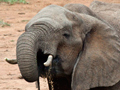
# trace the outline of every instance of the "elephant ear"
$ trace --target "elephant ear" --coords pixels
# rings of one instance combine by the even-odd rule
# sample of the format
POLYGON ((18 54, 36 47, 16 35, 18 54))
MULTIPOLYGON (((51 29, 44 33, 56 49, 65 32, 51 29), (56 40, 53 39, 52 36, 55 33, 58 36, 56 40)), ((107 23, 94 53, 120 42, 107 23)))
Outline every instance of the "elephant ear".
POLYGON ((80 17, 81 16, 85 24, 87 29, 85 32, 86 32, 86 36, 84 42, 83 50, 80 53, 76 64, 75 64, 72 76, 72 90, 87 90, 91 88, 98 87, 104 87, 111 86, 115 84, 120 81, 120 37, 117 31, 119 31, 112 28, 112 27, 97 19, 88 15, 82 15, 81 13, 80 17))

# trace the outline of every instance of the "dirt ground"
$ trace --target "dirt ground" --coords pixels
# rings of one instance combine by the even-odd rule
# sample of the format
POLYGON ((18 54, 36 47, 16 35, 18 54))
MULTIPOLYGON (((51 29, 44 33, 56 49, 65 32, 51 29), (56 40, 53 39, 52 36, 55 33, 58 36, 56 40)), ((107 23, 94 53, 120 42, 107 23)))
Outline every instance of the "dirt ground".
MULTIPOLYGON (((20 73, 17 65, 11 65, 6 62, 5 61, 4 59, 5 57, 10 58, 16 58, 16 43, 17 39, 24 31, 25 26, 30 19, 35 15, 37 14, 37 12, 43 8, 48 5, 54 4, 63 6, 64 5, 68 3, 80 3, 89 6, 89 4, 94 0, 25 0, 30 3, 28 4, 16 4, 12 5, 4 3, 0 3, 0 19, 1 19, 5 22, 6 22, 10 24, 10 26, 0 27, 0 90, 37 90, 35 86, 35 83, 29 83, 24 80, 19 78, 20 77, 20 73)), ((47 82, 46 79, 40 79, 41 86, 41 90, 48 90, 47 82)), ((100 0, 100 1, 116 3, 120 3, 120 0, 100 0)))

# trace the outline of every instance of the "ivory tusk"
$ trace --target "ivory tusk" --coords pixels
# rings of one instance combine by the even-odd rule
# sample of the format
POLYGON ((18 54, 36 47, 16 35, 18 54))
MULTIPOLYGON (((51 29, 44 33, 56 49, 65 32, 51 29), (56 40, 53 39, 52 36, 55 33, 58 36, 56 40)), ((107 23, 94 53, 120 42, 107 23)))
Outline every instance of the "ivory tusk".
POLYGON ((52 55, 49 55, 47 60, 48 61, 44 62, 44 66, 46 66, 46 67, 51 65, 53 57, 52 55))
POLYGON ((17 64, 17 60, 15 59, 11 59, 5 58, 6 61, 10 64, 17 64))

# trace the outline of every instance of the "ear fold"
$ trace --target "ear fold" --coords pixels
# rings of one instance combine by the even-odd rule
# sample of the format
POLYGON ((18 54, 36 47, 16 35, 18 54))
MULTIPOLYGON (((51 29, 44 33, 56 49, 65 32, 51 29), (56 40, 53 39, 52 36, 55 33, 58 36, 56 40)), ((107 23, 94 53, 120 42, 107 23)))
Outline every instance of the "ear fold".
POLYGON ((89 27, 87 31, 86 29, 86 33, 87 33, 85 38, 83 50, 82 51, 78 58, 76 65, 74 67, 72 78, 72 90, 86 90, 94 87, 107 86, 111 86, 115 84, 120 81, 120 38, 117 31, 113 29, 101 21, 95 18, 91 17, 87 15, 81 15, 82 18, 84 22, 87 26, 85 27, 89 27))

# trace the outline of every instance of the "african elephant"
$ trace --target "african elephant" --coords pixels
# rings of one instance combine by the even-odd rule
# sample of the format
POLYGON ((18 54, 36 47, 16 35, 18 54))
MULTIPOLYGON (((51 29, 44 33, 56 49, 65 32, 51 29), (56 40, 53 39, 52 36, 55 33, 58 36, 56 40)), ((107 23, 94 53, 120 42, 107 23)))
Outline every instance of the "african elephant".
MULTIPOLYGON (((21 73, 23 77, 26 81, 31 82, 37 81, 39 76, 48 78, 49 82, 50 78, 53 83, 54 90, 120 90, 120 34, 120 29, 114 27, 114 25, 119 25, 119 23, 115 23, 109 22, 105 19, 104 19, 95 12, 91 10, 93 9, 80 4, 68 4, 63 7, 55 5, 48 6, 43 9, 35 16, 29 21, 25 28, 25 32, 18 38, 17 44, 17 48, 16 52, 18 65, 21 73)), ((51 86, 50 82, 49 84, 50 88, 51 86)), ((111 15, 111 19, 113 19, 112 17, 111 15)))

